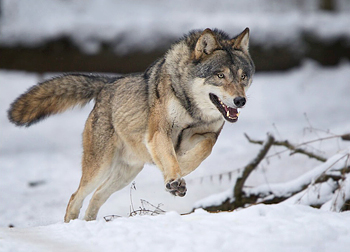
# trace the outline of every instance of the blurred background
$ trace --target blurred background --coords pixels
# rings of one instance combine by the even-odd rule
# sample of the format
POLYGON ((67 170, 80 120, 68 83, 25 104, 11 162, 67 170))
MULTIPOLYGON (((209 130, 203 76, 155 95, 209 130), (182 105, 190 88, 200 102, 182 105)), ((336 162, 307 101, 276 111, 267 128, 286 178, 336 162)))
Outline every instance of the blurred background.
MULTIPOLYGON (((350 61, 350 0, 191 0, 131 0, 127 1, 107 0, 0 0, 0 227, 14 226, 19 227, 45 225, 62 221, 68 200, 79 184, 81 173, 81 135, 85 121, 94 104, 57 115, 29 128, 16 127, 7 120, 7 110, 14 99, 30 87, 47 78, 66 72, 126 73, 144 71, 154 60, 162 55, 172 43, 193 29, 220 28, 233 37, 248 27, 250 28, 250 52, 258 70, 248 94, 248 103, 242 111, 238 123, 226 124, 210 156, 192 173, 186 176, 188 192, 185 198, 174 197, 165 191, 162 173, 153 166, 147 165, 135 180, 137 190, 131 190, 129 186, 114 194, 101 208, 98 218, 112 214, 127 216, 132 206, 137 209, 142 198, 155 205, 162 204, 162 209, 182 213, 190 212, 197 201, 225 190, 230 193, 240 169, 255 157, 261 146, 249 144, 243 133, 255 139, 264 140, 267 132, 271 132, 278 140, 288 140, 296 144, 322 137, 348 133, 350 129, 350 61)), ((278 154, 278 147, 271 149, 271 158, 262 162, 247 181, 248 186, 273 183, 281 183, 295 179, 318 166, 320 162, 301 155, 278 154)), ((315 143, 309 149, 327 158, 347 147, 349 142, 334 139, 315 143)), ((84 203, 82 213, 88 204, 88 198, 84 203)))
POLYGON ((333 65, 344 59, 350 59, 350 0, 214 0, 179 0, 175 1, 165 0, 133 0, 127 1, 105 0, 0 0, 0 68, 40 72, 90 71, 123 73, 144 71, 150 63, 163 54, 171 43, 192 29, 219 28, 234 36, 248 26, 251 31, 251 39, 250 50, 258 71, 284 70, 300 65, 304 58, 312 59, 323 65, 333 65))

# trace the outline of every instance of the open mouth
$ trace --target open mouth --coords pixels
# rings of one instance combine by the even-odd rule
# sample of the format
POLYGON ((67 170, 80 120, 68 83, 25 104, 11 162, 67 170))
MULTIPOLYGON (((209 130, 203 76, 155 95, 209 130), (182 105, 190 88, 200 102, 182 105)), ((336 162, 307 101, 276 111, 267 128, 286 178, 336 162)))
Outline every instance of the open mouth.
POLYGON ((211 93, 209 94, 210 98, 210 99, 213 103, 218 109, 222 114, 226 120, 232 123, 237 121, 238 120, 239 112, 236 108, 233 108, 226 105, 215 95, 211 93))

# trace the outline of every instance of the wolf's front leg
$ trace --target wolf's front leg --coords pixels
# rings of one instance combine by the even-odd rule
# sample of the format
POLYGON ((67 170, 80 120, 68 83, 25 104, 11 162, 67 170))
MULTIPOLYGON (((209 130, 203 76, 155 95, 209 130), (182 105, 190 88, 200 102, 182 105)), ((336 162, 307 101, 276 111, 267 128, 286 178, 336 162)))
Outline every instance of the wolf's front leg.
POLYGON ((168 191, 174 195, 182 197, 185 195, 187 190, 185 180, 181 177, 182 175, 180 168, 172 142, 168 134, 162 131, 155 131, 151 136, 148 141, 148 148, 154 162, 161 171, 163 172, 166 189, 168 191))
POLYGON ((208 132, 210 133, 194 134, 192 136, 184 137, 180 146, 177 152, 177 156, 179 163, 181 171, 181 175, 184 176, 190 173, 196 169, 201 163, 204 160, 209 156, 216 141, 219 133, 212 132, 208 132))
MULTIPOLYGON (((216 141, 217 137, 217 133, 206 133, 204 134, 197 134, 193 135, 190 139, 185 139, 183 142, 183 147, 177 153, 177 158, 180 168, 181 172, 181 176, 185 176, 197 168, 204 159, 208 157, 216 141)), ((166 184, 166 188, 173 194, 177 196, 184 196, 187 190, 186 185, 185 179, 181 178, 176 180, 171 181, 166 184)))

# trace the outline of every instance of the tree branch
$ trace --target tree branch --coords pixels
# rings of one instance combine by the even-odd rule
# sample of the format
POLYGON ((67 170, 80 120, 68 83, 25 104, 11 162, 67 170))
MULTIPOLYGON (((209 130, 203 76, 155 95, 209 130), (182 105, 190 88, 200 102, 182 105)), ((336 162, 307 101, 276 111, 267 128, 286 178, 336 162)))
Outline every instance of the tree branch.
MULTIPOLYGON (((316 159, 322 162, 326 162, 327 160, 327 159, 321 156, 315 154, 306 150, 299 148, 298 148, 290 143, 288 140, 284 140, 286 141, 275 141, 271 144, 274 145, 279 146, 283 146, 292 151, 294 151, 290 154, 292 155, 296 153, 300 153, 308 156, 308 157, 316 159)), ((253 140, 246 134, 244 134, 247 139, 250 143, 259 144, 263 144, 263 141, 257 140, 253 140)))
POLYGON ((237 178, 236 183, 234 189, 234 193, 235 201, 241 202, 243 193, 243 187, 247 179, 252 171, 258 166, 261 161, 265 156, 270 148, 274 142, 274 137, 270 134, 268 134, 267 140, 263 143, 262 141, 263 146, 256 158, 246 165, 243 169, 242 175, 241 176, 237 178))

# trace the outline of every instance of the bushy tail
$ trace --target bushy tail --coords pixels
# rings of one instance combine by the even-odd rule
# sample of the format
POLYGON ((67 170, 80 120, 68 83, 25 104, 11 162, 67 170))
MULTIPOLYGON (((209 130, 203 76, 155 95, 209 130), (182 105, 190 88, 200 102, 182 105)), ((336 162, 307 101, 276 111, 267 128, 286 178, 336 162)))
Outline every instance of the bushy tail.
POLYGON ((11 122, 19 126, 29 126, 51 115, 63 112, 72 107, 79 105, 83 106, 93 99, 97 97, 101 90, 106 84, 114 82, 117 78, 109 77, 105 77, 93 75, 75 74, 69 74, 60 76, 31 87, 28 91, 20 96, 12 103, 8 112, 8 117, 11 122))

